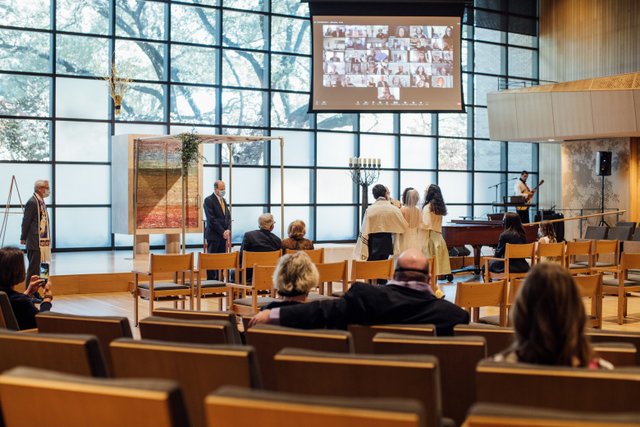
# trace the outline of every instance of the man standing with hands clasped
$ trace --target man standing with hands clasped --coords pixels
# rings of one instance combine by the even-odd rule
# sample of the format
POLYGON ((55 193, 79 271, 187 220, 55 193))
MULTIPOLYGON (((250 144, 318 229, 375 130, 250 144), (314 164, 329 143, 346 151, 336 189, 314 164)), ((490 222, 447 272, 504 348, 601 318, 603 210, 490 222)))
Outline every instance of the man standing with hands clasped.
MULTIPOLYGON (((221 180, 217 180, 214 184, 214 192, 204 200, 204 208, 206 219, 205 238, 207 242, 207 253, 226 253, 227 246, 231 247, 231 218, 228 206, 224 198, 226 193, 225 188, 225 183, 221 180)), ((207 280, 218 280, 217 271, 208 270, 207 273, 207 280)))
POLYGON ((21 229, 20 243, 26 246, 28 263, 25 286, 28 287, 31 277, 40 275, 40 263, 49 263, 51 254, 50 245, 50 227, 47 209, 44 199, 50 196, 50 188, 48 180, 37 180, 34 185, 34 194, 27 202, 25 206, 21 229))

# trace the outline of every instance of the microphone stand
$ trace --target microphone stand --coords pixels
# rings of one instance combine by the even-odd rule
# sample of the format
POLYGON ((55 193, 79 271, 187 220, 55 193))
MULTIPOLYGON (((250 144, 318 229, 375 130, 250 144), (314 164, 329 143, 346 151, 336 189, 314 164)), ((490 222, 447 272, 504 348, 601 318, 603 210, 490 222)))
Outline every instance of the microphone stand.
MULTIPOLYGON (((495 203, 499 203, 498 198, 499 189, 501 185, 506 184, 511 181, 518 179, 519 178, 513 178, 511 179, 506 180, 490 186, 489 185, 488 189, 495 188, 495 203)), ((495 206, 494 209, 495 211, 495 206)))

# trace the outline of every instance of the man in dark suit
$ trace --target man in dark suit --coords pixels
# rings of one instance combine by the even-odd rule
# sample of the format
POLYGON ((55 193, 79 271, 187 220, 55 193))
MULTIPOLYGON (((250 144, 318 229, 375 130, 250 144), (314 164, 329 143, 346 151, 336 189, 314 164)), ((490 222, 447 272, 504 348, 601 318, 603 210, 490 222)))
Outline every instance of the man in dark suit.
MULTIPOLYGON (((244 251, 263 252, 273 251, 282 249, 282 244, 281 239, 272 232, 274 228, 275 222, 271 213, 264 213, 258 217, 259 230, 247 231, 244 235, 240 250, 241 258, 244 251)), ((247 280, 251 281, 252 273, 252 269, 247 269, 247 280)))
MULTIPOLYGON (((230 242, 231 234, 230 230, 231 226, 231 218, 229 209, 224 197, 226 193, 225 188, 225 183, 219 180, 214 183, 214 192, 204 200, 204 208, 206 220, 205 237, 207 244, 207 253, 225 253, 227 246, 230 242)), ((217 271, 207 271, 207 280, 217 280, 217 271)))
POLYGON ((48 261, 50 254, 50 234, 49 221, 44 198, 50 197, 50 189, 49 182, 45 180, 37 180, 34 185, 34 194, 27 202, 25 206, 21 229, 20 243, 26 246, 28 262, 25 287, 28 287, 31 277, 40 275, 40 265, 41 261, 48 261), (45 251, 44 255, 41 250, 41 246, 45 251))
POLYGON ((348 324, 374 325, 379 324, 419 324, 429 323, 436 325, 437 335, 452 335, 455 325, 469 323, 469 314, 461 308, 445 300, 436 298, 429 285, 430 277, 427 258, 418 249, 408 249, 398 257, 395 270, 394 279, 381 286, 377 286, 363 283, 354 283, 349 290, 342 298, 319 301, 261 311, 251 320, 251 325, 262 323, 278 324, 283 326, 307 329, 327 328, 332 329, 347 329, 348 324))

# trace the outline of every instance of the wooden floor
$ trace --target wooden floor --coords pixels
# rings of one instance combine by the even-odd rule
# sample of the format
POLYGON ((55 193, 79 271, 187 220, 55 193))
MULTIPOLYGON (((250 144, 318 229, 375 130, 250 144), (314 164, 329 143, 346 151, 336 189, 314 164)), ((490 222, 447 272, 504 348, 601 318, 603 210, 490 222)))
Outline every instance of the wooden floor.
MULTIPOLYGON (((133 327, 133 308, 134 300, 130 293, 126 292, 68 295, 57 296, 53 302, 53 310, 62 313, 104 316, 128 316, 133 327)), ((603 310, 604 316, 603 329, 640 332, 640 296, 630 296, 628 300, 628 315, 623 325, 617 325, 617 297, 605 296, 603 303, 603 310)), ((453 302, 455 298, 456 285, 443 283, 442 288, 446 295, 446 299, 453 302)), ((203 303, 203 310, 219 310, 218 299, 205 299, 203 303)), ((139 300, 140 314, 142 319, 148 315, 148 301, 139 300)), ((155 307, 173 307, 171 302, 155 303, 155 307)), ((497 309, 487 308, 487 315, 497 314, 497 309)), ((139 337, 138 328, 132 328, 135 337, 139 337)), ((454 281, 465 281, 463 276, 454 281)))

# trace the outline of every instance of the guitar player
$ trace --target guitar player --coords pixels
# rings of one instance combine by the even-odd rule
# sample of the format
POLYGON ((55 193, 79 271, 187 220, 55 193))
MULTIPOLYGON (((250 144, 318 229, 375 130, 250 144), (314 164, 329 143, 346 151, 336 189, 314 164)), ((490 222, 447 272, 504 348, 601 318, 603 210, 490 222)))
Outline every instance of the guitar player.
MULTIPOLYGON (((528 173, 525 169, 521 174, 520 178, 516 181, 514 189, 514 195, 519 196, 524 196, 526 200, 528 204, 533 197, 539 186, 543 184, 544 180, 540 181, 540 183, 534 189, 530 189, 526 182, 528 178, 528 173)), ((526 206, 516 207, 517 212, 519 215, 523 224, 530 222, 529 215, 529 205, 526 206)))

